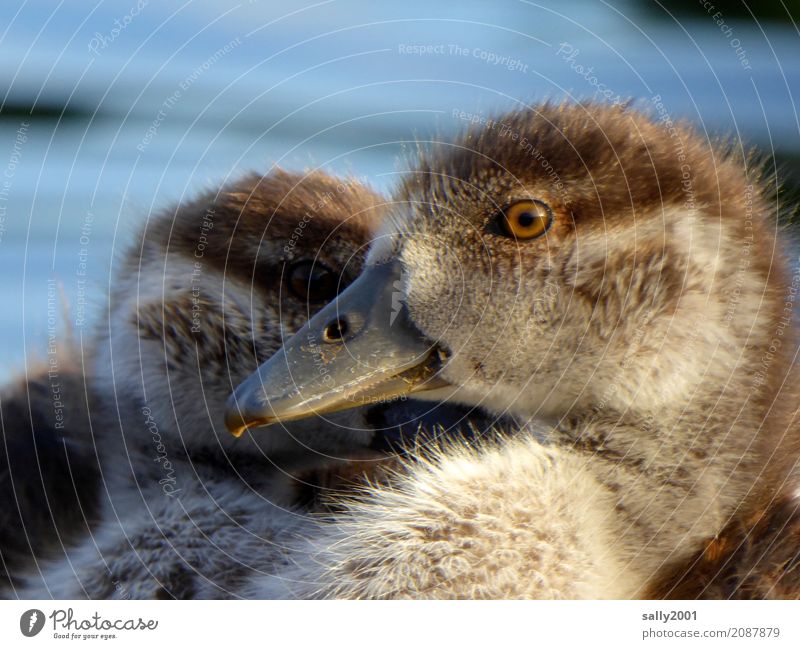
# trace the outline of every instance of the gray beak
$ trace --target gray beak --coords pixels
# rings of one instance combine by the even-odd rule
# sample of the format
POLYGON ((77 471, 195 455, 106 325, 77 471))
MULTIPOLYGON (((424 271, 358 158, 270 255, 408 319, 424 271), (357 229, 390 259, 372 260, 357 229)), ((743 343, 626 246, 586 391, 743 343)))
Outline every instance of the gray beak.
POLYGON ((278 352, 238 387, 228 400, 225 419, 229 432, 239 437, 249 428, 352 408, 389 402, 401 396, 441 388, 449 385, 436 375, 442 360, 442 352, 412 325, 402 299, 400 262, 395 261, 368 267, 351 286, 317 314, 278 352))

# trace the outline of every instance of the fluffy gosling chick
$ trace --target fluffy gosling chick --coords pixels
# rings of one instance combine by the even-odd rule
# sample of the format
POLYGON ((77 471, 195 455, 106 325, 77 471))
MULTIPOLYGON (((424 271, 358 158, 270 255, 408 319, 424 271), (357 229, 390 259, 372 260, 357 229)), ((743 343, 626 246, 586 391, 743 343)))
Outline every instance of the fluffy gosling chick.
POLYGON ((716 539, 787 498, 794 502, 798 453, 795 301, 797 280, 792 278, 785 240, 758 174, 733 148, 709 142, 683 123, 668 128, 631 108, 564 103, 542 105, 500 116, 491 127, 473 128, 453 142, 440 143, 426 151, 399 190, 389 224, 372 248, 363 275, 234 393, 238 402, 248 401, 253 422, 292 420, 311 410, 336 409, 357 394, 439 393, 445 383, 455 387, 455 399, 536 422, 537 432, 477 451, 451 449, 414 468, 395 487, 371 489, 303 549, 313 557, 279 579, 258 579, 247 588, 262 594, 352 597, 625 598, 664 593, 663 577, 678 574, 716 539), (322 354, 334 381, 326 386, 311 371, 322 354), (319 350, 308 346, 310 338, 325 341, 319 350))
MULTIPOLYGON (((99 467, 87 461, 86 472, 100 471, 99 506, 90 532, 60 559, 39 563, 16 596, 70 598, 237 597, 237 587, 252 572, 270 573, 287 562, 283 546, 299 527, 309 525, 303 510, 297 509, 298 489, 288 472, 329 465, 333 457, 374 457, 373 430, 366 410, 280 427, 264 438, 230 439, 222 424, 224 404, 232 385, 244 378, 316 309, 330 300, 359 273, 367 244, 378 222, 382 198, 357 183, 316 173, 305 176, 278 171, 264 177, 253 175, 163 213, 146 223, 135 243, 119 261, 111 283, 108 308, 85 362, 92 369, 86 379, 96 396, 90 407, 90 427, 70 426, 73 437, 88 432, 99 456, 99 467)), ((52 471, 46 478, 60 489, 70 488, 52 471)))

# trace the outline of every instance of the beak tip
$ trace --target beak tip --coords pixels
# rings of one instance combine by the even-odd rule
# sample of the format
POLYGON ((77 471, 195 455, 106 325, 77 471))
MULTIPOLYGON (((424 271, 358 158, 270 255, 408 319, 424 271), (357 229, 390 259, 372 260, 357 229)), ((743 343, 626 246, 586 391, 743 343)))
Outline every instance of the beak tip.
POLYGON ((224 417, 224 422, 226 427, 231 435, 236 438, 240 438, 251 428, 269 425, 280 419, 271 413, 269 415, 265 413, 263 408, 258 408, 256 412, 249 408, 240 406, 232 397, 227 406, 224 417))
POLYGON ((245 384, 241 385, 228 397, 224 414, 224 422, 225 426, 231 435, 237 439, 243 436, 246 431, 251 427, 258 424, 261 413, 254 412, 261 409, 253 407, 253 389, 249 385, 249 380, 245 384))
POLYGON ((247 429, 248 425, 239 411, 238 408, 233 408, 229 407, 226 411, 225 416, 225 425, 231 435, 237 438, 241 437, 247 429))

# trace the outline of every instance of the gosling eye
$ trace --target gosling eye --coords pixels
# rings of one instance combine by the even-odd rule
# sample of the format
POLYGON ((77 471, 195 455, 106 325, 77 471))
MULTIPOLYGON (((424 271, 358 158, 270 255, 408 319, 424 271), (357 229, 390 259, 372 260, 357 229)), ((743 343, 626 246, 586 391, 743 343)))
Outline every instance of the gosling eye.
POLYGON ((323 264, 309 260, 295 262, 288 270, 287 279, 288 288, 292 294, 304 301, 315 303, 327 302, 336 296, 340 287, 339 278, 333 270, 323 264))
POLYGON ((530 240, 541 236, 547 231, 552 223, 553 217, 551 209, 543 201, 528 199, 513 202, 495 216, 494 220, 499 231, 506 236, 520 240, 530 240))

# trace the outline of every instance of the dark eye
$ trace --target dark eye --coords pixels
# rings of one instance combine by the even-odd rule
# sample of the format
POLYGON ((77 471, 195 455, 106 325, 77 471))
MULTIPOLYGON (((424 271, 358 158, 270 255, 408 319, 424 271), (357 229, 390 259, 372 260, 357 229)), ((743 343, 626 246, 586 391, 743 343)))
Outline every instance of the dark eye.
POLYGON ((308 261, 299 261, 291 266, 288 272, 288 287, 294 295, 304 301, 313 302, 325 302, 331 300, 337 295, 340 284, 339 277, 328 267, 318 262, 308 261))
POLYGON ((549 228, 553 219, 551 210, 544 202, 527 199, 512 203, 498 214, 495 218, 499 231, 508 236, 520 240, 529 240, 543 235, 549 228))

